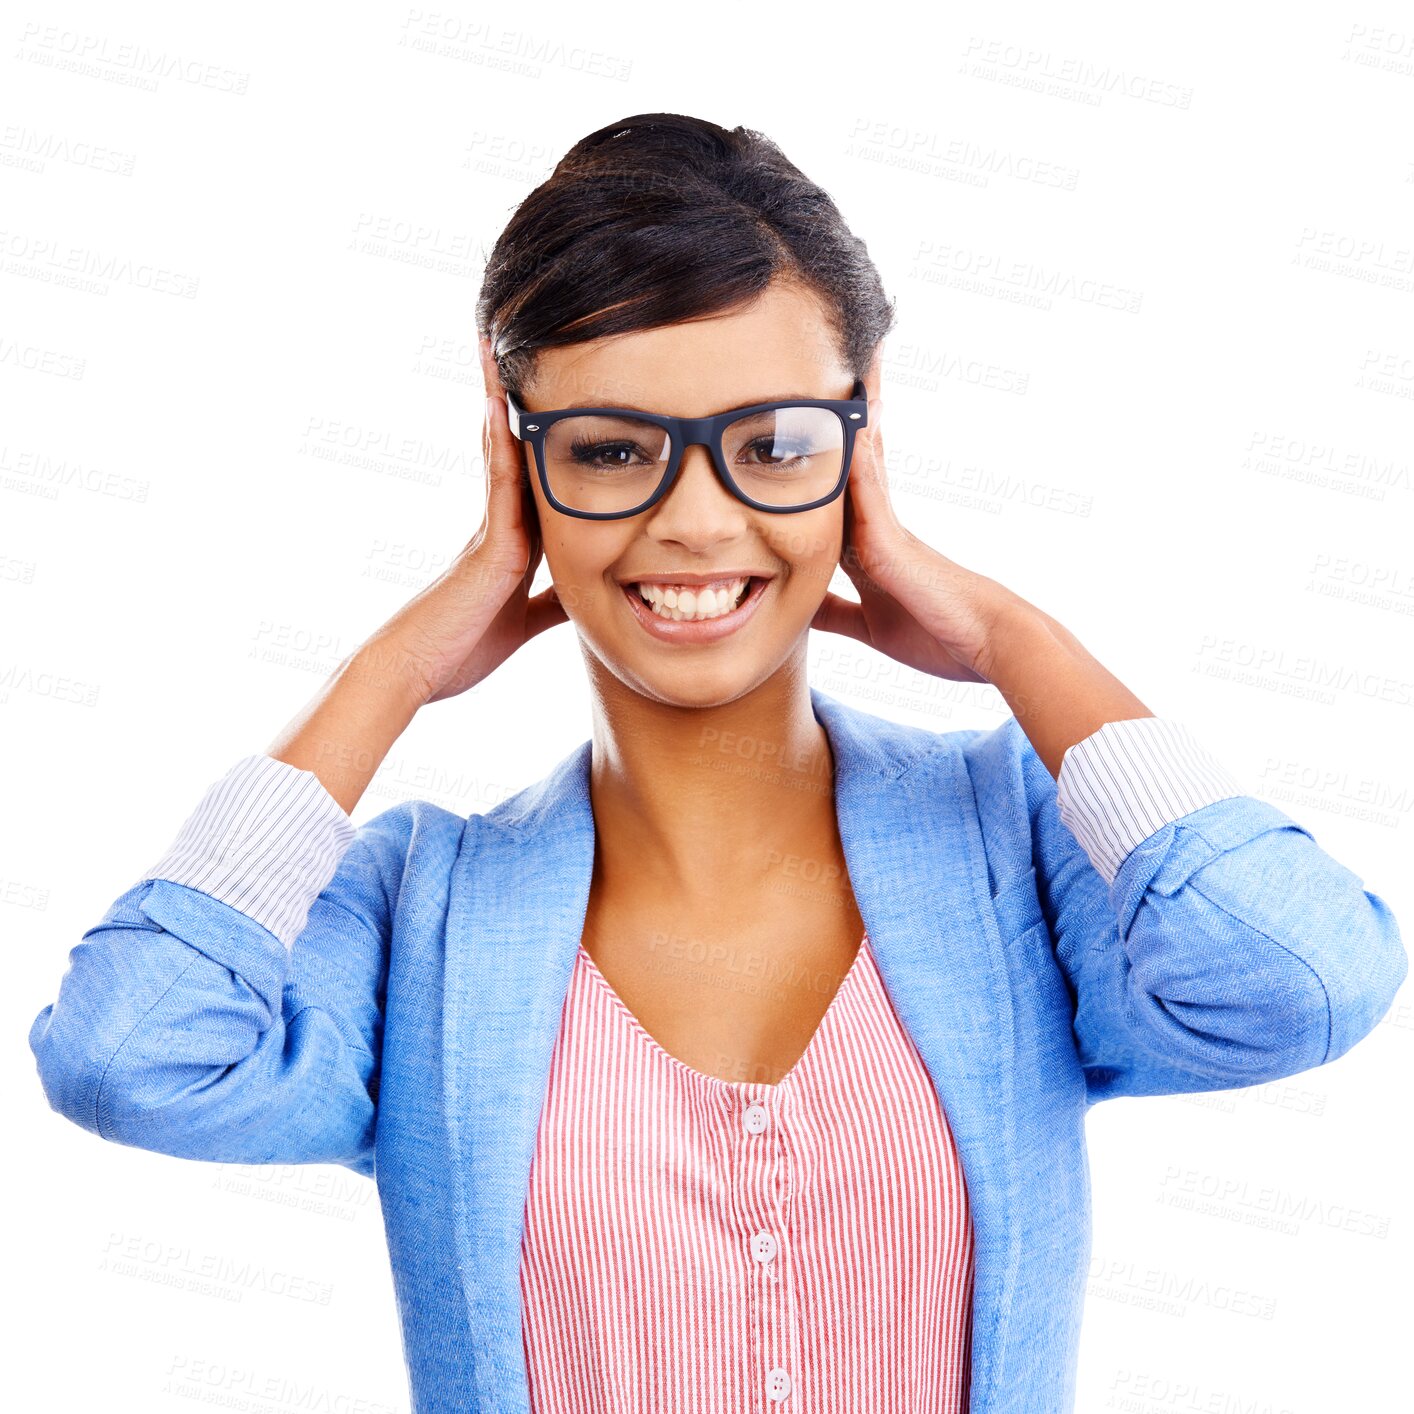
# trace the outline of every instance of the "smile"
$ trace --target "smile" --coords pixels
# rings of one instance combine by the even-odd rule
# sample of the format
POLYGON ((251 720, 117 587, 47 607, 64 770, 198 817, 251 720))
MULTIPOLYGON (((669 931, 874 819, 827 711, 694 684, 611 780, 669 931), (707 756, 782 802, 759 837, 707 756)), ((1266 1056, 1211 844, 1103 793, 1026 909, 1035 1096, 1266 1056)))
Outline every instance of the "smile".
POLYGON ((708 642, 734 632, 750 618, 771 580, 759 576, 724 581, 710 586, 673 586, 658 584, 635 583, 622 586, 623 593, 640 624, 660 640, 682 643, 708 642))
POLYGON ((750 581, 748 576, 717 585, 703 586, 680 586, 641 583, 634 586, 651 609, 661 617, 674 621, 711 619, 722 616, 738 605, 750 581))

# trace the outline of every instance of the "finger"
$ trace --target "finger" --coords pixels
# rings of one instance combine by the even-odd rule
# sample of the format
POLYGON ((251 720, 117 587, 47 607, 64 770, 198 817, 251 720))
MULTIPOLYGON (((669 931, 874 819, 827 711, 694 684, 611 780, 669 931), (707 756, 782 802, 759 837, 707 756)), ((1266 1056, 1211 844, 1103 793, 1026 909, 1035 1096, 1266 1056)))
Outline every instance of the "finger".
POLYGON ((488 394, 486 404, 486 431, 485 440, 487 473, 492 482, 515 491, 518 496, 525 481, 521 441, 512 434, 509 427, 507 405, 503 394, 488 394))
POLYGON ((485 460, 488 478, 503 479, 518 485, 524 480, 525 459, 522 442, 510 432, 506 396, 489 337, 481 335, 479 345, 486 399, 486 413, 484 435, 485 460))
POLYGON ((872 587, 872 582, 864 571, 860 560, 859 547, 859 523, 857 517, 854 485, 856 472, 860 470, 857 462, 852 465, 846 487, 843 521, 843 537, 839 565, 856 589, 862 592, 866 585, 872 587))
POLYGON ((543 554, 543 538, 538 508, 528 479, 523 477, 521 485, 521 518, 529 540, 529 569, 533 572, 538 565, 543 554))
POLYGON ((866 644, 872 642, 861 605, 828 590, 811 623, 812 628, 848 636, 866 644))
POLYGON ((568 616, 552 585, 527 599, 526 614, 526 637, 530 638, 560 623, 568 622, 568 616))
POLYGON ((539 523, 532 507, 525 504, 529 489, 525 476, 521 442, 510 432, 504 395, 488 393, 483 447, 487 484, 486 522, 489 534, 499 537, 519 526, 524 529, 531 544, 529 568, 533 568, 538 558, 534 532, 539 523))
POLYGON ((870 401, 870 424, 857 442, 848 483, 853 497, 853 514, 860 533, 869 528, 884 529, 897 525, 898 521, 888 491, 882 423, 882 399, 870 401))
POLYGON ((862 560, 860 534, 852 505, 847 501, 846 514, 846 531, 839 560, 839 566, 863 598, 866 594, 882 592, 881 587, 865 568, 862 560))

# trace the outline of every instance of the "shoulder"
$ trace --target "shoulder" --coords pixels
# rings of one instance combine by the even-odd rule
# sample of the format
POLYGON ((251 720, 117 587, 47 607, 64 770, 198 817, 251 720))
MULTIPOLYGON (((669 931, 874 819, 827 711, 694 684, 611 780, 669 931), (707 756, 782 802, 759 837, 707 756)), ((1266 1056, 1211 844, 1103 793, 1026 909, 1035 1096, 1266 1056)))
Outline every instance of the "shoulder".
POLYGON ((356 835, 341 861, 332 888, 335 893, 383 901, 386 906, 395 909, 402 894, 440 887, 449 875, 460 851, 469 818, 426 800, 411 799, 389 806, 357 826, 356 835))
POLYGON ((977 795, 980 808, 995 800, 1009 806, 1028 791, 1045 787, 1036 777, 1037 770, 1049 781, 1049 773, 1016 718, 1010 715, 995 725, 944 730, 891 720, 861 708, 831 701, 828 709, 835 724, 848 724, 850 741, 867 742, 882 764, 889 767, 883 774, 914 777, 961 767, 977 795))
POLYGON ((905 780, 912 791, 933 794, 945 790, 951 792, 951 809, 971 816, 977 830, 993 891, 999 887, 998 882, 1025 876, 1034 865, 1034 825, 1048 808, 1055 809, 1056 783, 1014 715, 992 726, 926 732, 917 742, 917 756, 905 780))
POLYGON ((498 837, 506 841, 547 838, 545 832, 561 828, 567 818, 581 817, 588 809, 588 784, 591 742, 586 740, 555 764, 547 774, 486 807, 463 815, 428 801, 416 799, 401 802, 377 814, 359 828, 357 844, 380 861, 386 878, 394 871, 403 872, 415 868, 447 873, 462 850, 476 850, 498 837))
POLYGON ((1054 789, 1054 780, 1014 715, 1009 715, 997 725, 988 728, 960 730, 946 734, 962 758, 979 798, 979 805, 993 801, 1012 802, 1054 789))
POLYGON ((419 799, 409 799, 386 808, 358 826, 355 844, 376 856, 393 852, 405 855, 416 841, 447 839, 459 836, 466 826, 467 818, 431 802, 419 799))

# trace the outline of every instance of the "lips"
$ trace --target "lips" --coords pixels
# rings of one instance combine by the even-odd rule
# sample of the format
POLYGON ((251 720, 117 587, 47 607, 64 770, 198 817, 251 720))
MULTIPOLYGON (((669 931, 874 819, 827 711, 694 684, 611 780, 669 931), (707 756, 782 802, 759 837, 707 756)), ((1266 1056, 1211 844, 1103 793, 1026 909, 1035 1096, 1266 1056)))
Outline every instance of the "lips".
POLYGON ((721 570, 710 574, 692 573, 652 573, 622 577, 618 582, 622 585, 652 584, 665 588, 669 586, 692 588, 727 585, 736 580, 754 578, 768 579, 772 577, 771 572, 753 567, 742 567, 721 570))
POLYGON ((681 644, 698 644, 709 643, 736 632, 748 622, 772 581, 769 577, 748 576, 743 594, 738 603, 726 612, 703 618, 672 619, 657 612, 642 598, 638 581, 624 583, 620 586, 626 603, 640 624, 654 637, 666 642, 681 644))

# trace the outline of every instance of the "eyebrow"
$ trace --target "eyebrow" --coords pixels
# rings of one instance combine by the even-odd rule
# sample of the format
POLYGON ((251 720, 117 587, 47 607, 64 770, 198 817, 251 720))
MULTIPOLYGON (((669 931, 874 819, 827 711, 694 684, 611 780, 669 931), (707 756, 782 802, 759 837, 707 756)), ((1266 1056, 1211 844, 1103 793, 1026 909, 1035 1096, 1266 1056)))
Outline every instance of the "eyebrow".
MULTIPOLYGON (((766 403, 798 401, 819 401, 815 394, 798 392, 787 392, 753 399, 746 403, 733 406, 748 407, 766 403)), ((654 408, 647 408, 634 404, 625 402, 612 404, 580 403, 566 405, 562 410, 567 411, 600 406, 611 406, 622 410, 663 415, 654 408)), ((722 411, 731 411, 735 408, 729 408, 722 411)))

